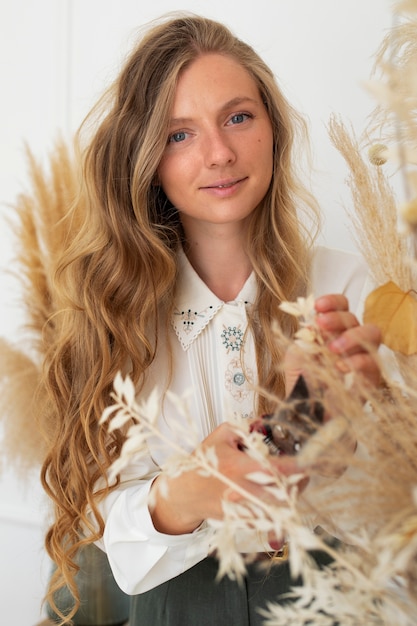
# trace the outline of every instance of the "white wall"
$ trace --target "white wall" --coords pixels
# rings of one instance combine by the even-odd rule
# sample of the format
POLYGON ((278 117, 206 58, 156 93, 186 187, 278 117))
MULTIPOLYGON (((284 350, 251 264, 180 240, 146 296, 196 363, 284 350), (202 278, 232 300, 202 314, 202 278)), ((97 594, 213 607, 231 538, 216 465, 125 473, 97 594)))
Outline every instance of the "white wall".
MULTIPOLYGON (((346 171, 341 159, 331 146, 327 136, 326 127, 330 114, 336 111, 361 131, 373 104, 359 83, 368 78, 372 63, 372 56, 391 22, 391 2, 386 0, 258 0, 254 3, 242 0, 183 0, 180 4, 170 0, 154 0, 146 4, 137 0, 3 0, 0 4, 0 192, 1 334, 10 338, 19 338, 18 326, 21 319, 15 283, 4 274, 13 256, 13 243, 5 220, 14 214, 8 205, 25 184, 25 169, 22 144, 25 139, 39 156, 47 154, 58 131, 66 135, 75 129, 92 103, 118 68, 124 53, 128 50, 140 25, 167 11, 180 9, 189 10, 224 21, 240 36, 252 44, 271 65, 291 101, 310 121, 315 157, 314 189, 322 205, 326 221, 323 238, 328 244, 347 249, 354 249, 342 204, 349 203, 349 195, 344 183, 346 171)), ((1 622, 10 626, 33 626, 40 617, 40 601, 50 569, 42 548, 46 505, 35 474, 26 484, 18 481, 11 471, 0 476, 0 596, 1 622)))

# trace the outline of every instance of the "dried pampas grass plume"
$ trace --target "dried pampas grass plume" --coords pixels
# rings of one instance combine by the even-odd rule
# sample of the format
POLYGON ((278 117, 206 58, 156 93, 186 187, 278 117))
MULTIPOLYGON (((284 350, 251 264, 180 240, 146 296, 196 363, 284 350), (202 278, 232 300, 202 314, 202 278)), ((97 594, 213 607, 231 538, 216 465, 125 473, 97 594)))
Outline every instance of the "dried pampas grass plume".
POLYGON ((407 9, 401 10, 401 3, 397 3, 394 7, 394 24, 382 41, 375 55, 375 60, 372 75, 372 80, 366 85, 378 102, 372 114, 369 126, 367 130, 370 136, 379 136, 387 144, 396 144, 400 141, 403 148, 409 147, 416 148, 417 142, 417 21, 416 1, 411 0, 407 9))
POLYGON ((352 197, 354 212, 348 213, 353 225, 355 238, 358 246, 368 264, 376 284, 382 284, 390 280, 394 282, 405 292, 413 287, 413 278, 411 268, 404 260, 408 254, 408 244, 406 236, 399 231, 397 216, 397 201, 393 190, 382 169, 373 167, 363 159, 360 144, 353 130, 349 129, 337 116, 333 116, 329 123, 329 136, 332 143, 345 160, 349 170, 347 181, 352 197))
POLYGON ((42 437, 35 423, 35 410, 34 401, 39 380, 39 370, 34 361, 25 353, 4 339, 0 337, 0 412, 3 422, 3 448, 0 460, 0 470, 4 470, 7 465, 14 466, 19 476, 23 477, 35 466, 39 466, 43 447, 42 437))
POLYGON ((0 347, 0 414, 3 421, 3 463, 10 463, 24 474, 32 468, 39 466, 43 458, 45 437, 48 429, 48 411, 46 401, 39 386, 43 356, 56 328, 56 320, 51 322, 60 306, 57 292, 54 288, 54 277, 57 260, 71 241, 73 231, 78 225, 72 221, 70 229, 64 218, 78 195, 78 174, 74 154, 68 145, 61 139, 56 142, 46 169, 36 160, 30 150, 26 147, 29 181, 28 189, 19 195, 14 206, 15 215, 11 225, 15 235, 17 253, 12 274, 20 287, 21 303, 25 319, 24 327, 20 329, 20 338, 15 344, 1 338, 0 347))

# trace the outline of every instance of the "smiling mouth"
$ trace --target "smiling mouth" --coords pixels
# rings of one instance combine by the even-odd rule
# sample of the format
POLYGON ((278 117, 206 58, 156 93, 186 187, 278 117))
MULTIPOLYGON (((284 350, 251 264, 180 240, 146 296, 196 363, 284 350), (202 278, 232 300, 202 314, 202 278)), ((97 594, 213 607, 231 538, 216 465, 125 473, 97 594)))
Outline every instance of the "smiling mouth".
POLYGON ((209 185, 204 188, 209 189, 226 189, 232 187, 246 179, 244 178, 246 177, 232 181, 231 181, 227 183, 216 185, 209 185))

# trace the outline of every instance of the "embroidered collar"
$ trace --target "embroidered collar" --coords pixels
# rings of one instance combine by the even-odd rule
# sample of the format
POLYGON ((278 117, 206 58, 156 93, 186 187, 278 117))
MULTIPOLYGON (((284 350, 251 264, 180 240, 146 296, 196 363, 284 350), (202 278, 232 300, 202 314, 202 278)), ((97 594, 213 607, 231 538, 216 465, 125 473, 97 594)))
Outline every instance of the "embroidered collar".
MULTIPOLYGON (((207 286, 198 275, 181 249, 178 254, 179 274, 176 290, 175 303, 172 319, 172 325, 184 350, 188 349, 196 338, 209 323, 217 313, 226 303, 217 297, 207 286)), ((250 304, 254 302, 257 288, 255 274, 252 272, 236 299, 226 304, 237 304, 241 303, 250 304)))

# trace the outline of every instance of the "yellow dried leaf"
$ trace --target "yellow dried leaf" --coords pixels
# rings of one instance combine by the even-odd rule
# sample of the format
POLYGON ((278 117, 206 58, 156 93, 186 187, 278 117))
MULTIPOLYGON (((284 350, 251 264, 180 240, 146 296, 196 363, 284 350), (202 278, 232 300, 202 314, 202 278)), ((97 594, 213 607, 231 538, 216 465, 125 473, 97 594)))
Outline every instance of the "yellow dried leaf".
POLYGON ((375 324, 381 329, 383 343, 391 349, 406 355, 417 353, 417 301, 410 292, 404 292, 394 282, 390 281, 369 294, 366 300, 363 318, 365 323, 375 324))

